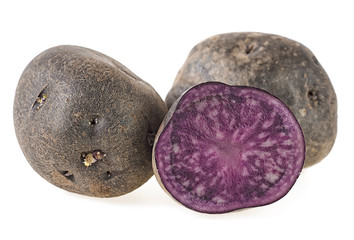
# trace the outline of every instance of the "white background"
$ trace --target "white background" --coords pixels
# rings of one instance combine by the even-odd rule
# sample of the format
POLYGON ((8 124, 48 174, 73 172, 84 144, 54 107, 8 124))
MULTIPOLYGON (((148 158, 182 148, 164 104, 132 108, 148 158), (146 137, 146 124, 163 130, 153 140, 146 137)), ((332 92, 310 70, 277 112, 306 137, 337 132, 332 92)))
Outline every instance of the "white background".
POLYGON ((354 186, 353 126, 354 112, 354 95, 352 91, 354 86, 353 13, 350 1, 247 1, 123 1, 63 1, 1 1, 0 6, 1 133, 0 186, 0 239, 199 239, 354 239, 354 186), (282 35, 300 42, 312 50, 331 79, 338 97, 338 133, 335 145, 330 154, 320 163, 304 170, 292 190, 281 200, 268 206, 218 215, 210 215, 194 212, 173 201, 160 187, 154 177, 134 192, 118 198, 104 199, 91 198, 70 193, 51 185, 34 172, 25 159, 18 145, 14 132, 12 116, 13 99, 17 82, 25 66, 38 54, 48 48, 63 44, 79 45, 99 51, 116 59, 153 86, 164 100, 178 71, 193 46, 202 40, 216 34, 242 31, 255 31, 282 35))

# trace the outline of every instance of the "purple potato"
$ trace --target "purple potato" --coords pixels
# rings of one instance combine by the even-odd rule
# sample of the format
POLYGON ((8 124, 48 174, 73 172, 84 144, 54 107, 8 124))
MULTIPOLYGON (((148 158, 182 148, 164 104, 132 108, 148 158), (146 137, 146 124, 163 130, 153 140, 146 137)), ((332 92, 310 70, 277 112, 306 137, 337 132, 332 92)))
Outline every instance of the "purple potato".
POLYGON ((59 46, 44 51, 32 60, 25 69, 19 81, 16 92, 14 106, 14 121, 17 138, 24 154, 30 164, 38 174, 51 183, 68 191, 96 197, 114 197, 122 195, 134 190, 147 181, 153 174, 151 160, 153 139, 167 111, 165 104, 153 88, 117 61, 101 53, 86 48, 75 46, 59 46))
POLYGON ((305 140, 300 126, 295 117, 287 106, 279 99, 262 90, 251 87, 240 87, 227 85, 219 82, 210 82, 197 85, 188 90, 173 104, 160 127, 156 137, 153 152, 153 167, 155 175, 162 187, 176 200, 191 209, 206 213, 222 213, 244 208, 266 205, 274 202, 285 196, 294 184, 302 169, 305 158, 305 140))
POLYGON ((213 81, 220 81, 232 85, 250 86, 260 88, 281 99, 292 111, 301 125, 305 137, 307 150, 306 155, 305 167, 313 165, 322 160, 331 150, 335 140, 337 131, 337 101, 334 89, 328 76, 313 53, 305 46, 297 42, 284 37, 270 34, 243 32, 245 33, 231 33, 214 36, 196 45, 191 51, 187 59, 177 75, 172 88, 165 99, 168 107, 186 90, 192 86, 202 82, 213 81))

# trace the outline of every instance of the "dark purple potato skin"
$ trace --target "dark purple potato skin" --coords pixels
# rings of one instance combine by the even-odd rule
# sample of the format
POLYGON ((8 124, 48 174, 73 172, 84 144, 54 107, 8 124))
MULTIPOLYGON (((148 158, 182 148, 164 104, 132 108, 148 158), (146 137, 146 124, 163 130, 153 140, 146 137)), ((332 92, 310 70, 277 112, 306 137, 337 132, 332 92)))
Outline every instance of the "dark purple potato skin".
POLYGON ((251 86, 263 89, 281 99, 293 112, 300 124, 305 136, 307 150, 305 167, 313 165, 322 160, 330 151, 335 141, 337 130, 337 104, 336 95, 330 80, 325 71, 310 50, 301 44, 281 36, 259 33, 233 33, 218 35, 205 40, 194 47, 177 75, 173 86, 166 98, 166 103, 168 107, 188 88, 201 82, 220 81, 232 85, 251 86))
POLYGON ((16 91, 13 113, 16 134, 21 148, 26 158, 35 171, 52 184, 68 191, 95 197, 116 197, 132 191, 147 181, 153 174, 151 163, 152 147, 152 140, 167 111, 165 104, 152 87, 142 80, 121 64, 108 56, 86 48, 75 46, 59 46, 44 51, 32 60, 25 69, 19 81, 16 91), (84 162, 95 158, 97 161, 85 167, 84 162))
POLYGON ((169 110, 156 136, 153 151, 153 167, 155 175, 162 188, 174 198, 188 208, 205 213, 224 213, 239 209, 266 205, 274 202, 286 195, 293 185, 301 172, 305 159, 305 140, 300 126, 295 117, 286 105, 279 99, 262 90, 251 87, 230 86, 219 82, 209 82, 197 85, 191 88, 176 100, 169 110))

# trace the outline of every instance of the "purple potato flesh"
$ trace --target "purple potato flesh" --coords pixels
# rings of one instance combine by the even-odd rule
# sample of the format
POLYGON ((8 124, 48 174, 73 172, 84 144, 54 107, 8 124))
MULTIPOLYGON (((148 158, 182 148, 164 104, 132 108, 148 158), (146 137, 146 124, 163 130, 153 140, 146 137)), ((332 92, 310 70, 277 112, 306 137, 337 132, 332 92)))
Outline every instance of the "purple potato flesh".
POLYGON ((244 208, 260 206, 272 203, 283 197, 291 188, 301 172, 305 158, 305 143, 302 131, 295 117, 286 105, 277 98, 262 90, 250 87, 243 87, 231 86, 221 83, 209 82, 200 84, 190 89, 174 103, 160 128, 159 132, 155 141, 153 162, 155 174, 163 188, 178 201, 187 207, 200 212, 211 213, 222 213, 244 208))

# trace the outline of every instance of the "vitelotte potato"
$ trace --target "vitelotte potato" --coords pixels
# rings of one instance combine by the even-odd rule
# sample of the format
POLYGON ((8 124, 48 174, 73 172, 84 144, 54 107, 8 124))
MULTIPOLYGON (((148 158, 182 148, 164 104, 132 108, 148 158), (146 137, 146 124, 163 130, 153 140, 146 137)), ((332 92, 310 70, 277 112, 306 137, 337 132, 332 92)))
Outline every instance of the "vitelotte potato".
POLYGON ((222 213, 244 208, 262 206, 278 200, 284 196, 291 188, 301 172, 305 158, 305 143, 302 131, 295 117, 286 105, 277 98, 262 90, 251 87, 230 86, 219 82, 209 82, 197 85, 191 88, 175 101, 161 125, 154 144, 153 159, 154 172, 162 187, 175 199, 187 207, 197 211, 208 213, 222 213))
POLYGON ((113 197, 127 193, 139 187, 153 175, 151 164, 152 145, 155 134, 167 110, 164 103, 151 86, 142 80, 117 61, 98 52, 85 48, 74 46, 58 46, 45 51, 32 60, 24 71, 19 81, 16 92, 14 106, 14 122, 17 137, 23 153, 34 170, 51 183, 68 191, 96 197, 113 197))
POLYGON ((200 43, 193 48, 177 76, 173 86, 166 98, 166 102, 169 108, 177 98, 188 88, 201 82, 218 81, 233 85, 251 86, 263 89, 281 99, 293 112, 300 124, 305 136, 307 150, 305 166, 310 166, 318 162, 328 154, 335 141, 337 129, 337 104, 336 95, 329 78, 311 51, 300 43, 280 36, 260 33, 249 33, 231 33, 214 36, 200 43))

